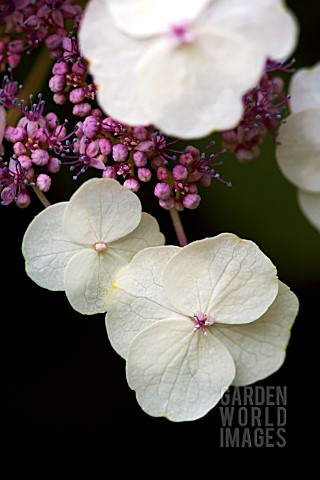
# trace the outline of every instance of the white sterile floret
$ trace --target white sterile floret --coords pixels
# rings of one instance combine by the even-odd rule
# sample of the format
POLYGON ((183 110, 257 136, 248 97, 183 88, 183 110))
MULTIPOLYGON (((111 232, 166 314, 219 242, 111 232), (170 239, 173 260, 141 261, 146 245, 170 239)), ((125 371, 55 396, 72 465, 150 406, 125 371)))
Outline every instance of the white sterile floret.
POLYGON ((226 233, 213 237, 194 242, 182 248, 170 246, 151 247, 140 252, 119 273, 106 301, 106 328, 112 346, 126 361, 126 373, 129 386, 136 391, 137 400, 144 411, 153 416, 164 416, 174 421, 194 420, 203 416, 216 405, 230 385, 246 385, 262 379, 276 371, 283 363, 292 325, 299 309, 297 298, 288 288, 278 280, 276 268, 253 241, 239 239, 235 234, 226 233))
POLYGON ((287 117, 285 124, 281 125, 278 136, 278 145, 276 151, 276 156, 278 164, 284 176, 298 188, 298 202, 302 210, 311 223, 320 231, 320 138, 319 134, 320 124, 320 63, 309 69, 301 69, 293 75, 290 86, 291 102, 292 113, 287 117))
POLYGON ((97 100, 107 114, 122 122, 129 124, 154 125, 165 133, 183 138, 200 138, 214 131, 232 128, 239 122, 243 109, 242 96, 258 83, 267 59, 284 60, 295 49, 298 27, 292 13, 285 9, 281 0, 105 0, 90 0, 86 7, 79 34, 81 52, 88 59, 90 71, 98 87, 97 100))
POLYGON ((107 292, 111 287, 116 274, 121 267, 125 266, 138 251, 146 247, 164 244, 164 238, 155 219, 147 213, 141 213, 141 203, 136 195, 119 184, 116 180, 95 178, 87 181, 74 193, 69 202, 62 202, 48 207, 31 222, 24 236, 22 247, 22 251, 26 261, 26 272, 38 285, 51 290, 64 290, 73 308, 83 314, 93 314, 105 311, 104 303, 107 292))

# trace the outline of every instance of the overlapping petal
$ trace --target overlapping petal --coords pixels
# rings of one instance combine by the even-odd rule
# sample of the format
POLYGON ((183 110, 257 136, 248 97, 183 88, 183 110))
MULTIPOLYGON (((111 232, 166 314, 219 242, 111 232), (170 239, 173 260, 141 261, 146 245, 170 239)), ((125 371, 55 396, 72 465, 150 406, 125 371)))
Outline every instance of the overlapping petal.
POLYGON ((231 233, 220 234, 220 235, 191 243, 179 251, 168 263, 163 276, 164 294, 174 309, 183 314, 191 316, 197 311, 207 315, 213 315, 219 323, 237 324, 250 322, 260 317, 267 309, 276 297, 278 290, 278 282, 275 268, 271 262, 255 243, 248 240, 243 240, 231 233))
POLYGON ((135 79, 133 73, 138 60, 146 50, 147 42, 127 37, 119 30, 115 26, 110 15, 100 0, 92 0, 87 4, 79 35, 80 47, 83 54, 89 61, 89 68, 98 87, 97 100, 102 109, 115 119, 135 125, 151 123, 147 112, 142 111, 137 98, 137 93, 134 87, 135 79))
POLYGON ((288 117, 285 124, 281 125, 278 136, 279 145, 277 146, 276 153, 277 162, 283 174, 297 187, 310 192, 320 192, 320 144, 319 137, 320 115, 320 108, 302 110, 292 114, 288 117))
POLYGON ((138 38, 142 38, 157 35, 168 31, 169 27, 182 20, 189 22, 195 19, 200 13, 210 2, 210 0, 174 0, 104 0, 105 5, 110 6, 110 11, 118 28, 128 34, 138 38))
POLYGON ((64 277, 64 286, 67 297, 72 307, 80 313, 88 315, 105 312, 105 306, 104 306, 106 295, 113 283, 116 274, 121 267, 127 264, 126 260, 115 251, 107 250, 103 252, 98 252, 91 248, 86 248, 81 251, 72 257, 65 268, 64 277))
POLYGON ((71 198, 65 210, 63 222, 64 230, 70 239, 82 244, 92 245, 101 242, 107 243, 115 241, 129 234, 139 225, 141 218, 141 203, 137 196, 132 192, 126 189, 113 179, 97 178, 93 178, 81 185, 71 198))
POLYGON ((290 103, 291 109, 293 113, 309 109, 320 109, 320 63, 318 63, 311 68, 302 68, 293 74, 290 84, 290 92, 291 96, 290 103))
POLYGON ((232 384, 238 386, 251 384, 267 377, 272 374, 280 368, 285 358, 287 345, 290 337, 290 330, 298 312, 298 300, 294 293, 285 285, 279 281, 279 292, 275 300, 263 316, 254 322, 244 325, 222 325, 216 324, 214 328, 209 328, 208 333, 214 335, 221 341, 231 354, 235 363, 236 369, 236 374, 232 384))
POLYGON ((74 255, 82 250, 83 246, 75 243, 67 236, 63 230, 62 219, 68 202, 61 202, 47 208, 37 215, 28 227, 23 238, 22 251, 26 264, 26 272, 31 279, 40 286, 52 290, 64 290, 64 286, 63 277, 65 268, 68 262, 74 255))
POLYGON ((179 314, 171 310, 168 306, 163 294, 162 278, 164 269, 169 260, 179 251, 179 247, 171 246, 160 246, 145 249, 137 254, 132 260, 129 265, 122 269, 117 276, 114 284, 107 297, 105 307, 107 311, 106 320, 107 333, 110 341, 114 349, 122 356, 126 358, 130 344, 134 337, 149 326, 157 321, 174 316, 179 319, 179 314))
POLYGON ((120 239, 109 244, 109 249, 117 251, 124 258, 129 262, 135 254, 141 250, 154 246, 163 245, 165 242, 165 238, 159 229, 159 225, 156 219, 148 213, 142 212, 141 216, 141 220, 138 226, 128 235, 120 239))
POLYGON ((281 60, 287 58, 293 51, 297 42, 299 28, 297 20, 292 12, 287 8, 282 0, 230 0, 226 1, 222 0, 212 0, 200 19, 203 26, 210 26, 221 28, 221 24, 225 29, 240 34, 246 40, 248 45, 252 45, 260 50, 261 54, 265 57, 281 60))
POLYGON ((153 416, 164 416, 173 421, 179 421, 194 420, 203 416, 216 405, 233 380, 235 373, 235 366, 231 355, 221 342, 211 335, 207 337, 192 330, 192 322, 187 319, 172 318, 155 323, 143 331, 134 338, 130 346, 127 361, 127 378, 129 386, 136 391, 137 400, 144 411, 153 416))
POLYGON ((265 60, 259 51, 253 50, 241 36, 217 28, 212 32, 199 35, 197 41, 173 49, 167 38, 159 39, 141 58, 135 69, 139 82, 137 86, 141 105, 144 111, 148 111, 153 124, 161 126, 162 130, 178 137, 189 138, 196 138, 208 134, 214 130, 231 128, 235 126, 241 116, 243 108, 242 97, 246 90, 254 86, 259 80, 265 60), (241 71, 241 76, 234 73, 241 71), (232 62, 225 61, 232 58, 232 62))
POLYGON ((320 232, 320 193, 313 193, 300 190, 298 193, 298 202, 303 212, 312 225, 320 232))

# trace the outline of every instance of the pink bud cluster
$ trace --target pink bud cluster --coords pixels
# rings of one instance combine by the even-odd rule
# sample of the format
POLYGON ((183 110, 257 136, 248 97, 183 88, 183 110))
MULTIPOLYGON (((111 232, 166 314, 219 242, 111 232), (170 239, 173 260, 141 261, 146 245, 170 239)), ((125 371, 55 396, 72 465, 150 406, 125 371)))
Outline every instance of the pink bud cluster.
POLYGON ((65 26, 65 22, 70 19, 77 24, 80 20, 82 15, 82 8, 75 4, 74 0, 42 0, 7 0, 1 3, 0 10, 0 21, 3 26, 3 33, 0 26, 1 39, 0 44, 0 71, 5 70, 8 66, 14 68, 18 66, 24 52, 29 53, 43 43, 48 47, 53 57, 57 54, 60 55, 60 50, 57 45, 67 33, 65 26))
POLYGON ((222 133, 222 146, 229 152, 234 153, 239 162, 244 163, 257 157, 260 153, 260 147, 267 132, 271 133, 273 140, 276 140, 278 129, 287 113, 288 113, 288 108, 287 104, 290 97, 286 93, 284 89, 284 82, 281 77, 271 75, 272 72, 279 71, 283 71, 287 73, 291 73, 294 60, 286 64, 275 62, 269 59, 266 65, 265 72, 257 86, 246 94, 243 98, 244 111, 241 121, 234 129, 226 131, 222 133))

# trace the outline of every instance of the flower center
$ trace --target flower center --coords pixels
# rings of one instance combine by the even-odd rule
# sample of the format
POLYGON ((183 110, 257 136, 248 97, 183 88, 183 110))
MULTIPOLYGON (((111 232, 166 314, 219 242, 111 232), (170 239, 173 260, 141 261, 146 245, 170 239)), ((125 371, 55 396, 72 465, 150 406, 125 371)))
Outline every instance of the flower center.
POLYGON ((194 33, 190 30, 189 26, 189 22, 186 20, 184 20, 179 23, 171 25, 171 36, 174 48, 175 47, 177 47, 184 43, 191 43, 194 41, 195 37, 194 33))
POLYGON ((200 312, 197 312, 193 315, 194 319, 194 325, 195 323, 194 331, 200 330, 201 331, 203 335, 207 335, 207 333, 205 327, 208 326, 212 325, 215 321, 216 320, 214 316, 210 315, 208 316, 200 312))
POLYGON ((106 244, 102 242, 99 242, 95 244, 94 247, 97 252, 101 252, 105 250, 107 248, 106 244))

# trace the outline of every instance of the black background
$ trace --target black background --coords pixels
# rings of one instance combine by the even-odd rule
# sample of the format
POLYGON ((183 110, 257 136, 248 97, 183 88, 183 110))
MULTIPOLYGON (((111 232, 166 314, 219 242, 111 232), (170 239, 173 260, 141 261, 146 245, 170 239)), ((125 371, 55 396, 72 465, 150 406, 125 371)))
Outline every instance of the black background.
MULTIPOLYGON (((174 423, 162 418, 152 418, 142 412, 126 382, 124 361, 111 349, 105 330, 104 315, 82 316, 71 308, 63 292, 51 292, 40 288, 26 276, 21 251, 21 243, 25 230, 32 219, 42 208, 34 198, 31 205, 24 211, 12 205, 0 208, 1 309, 2 343, 3 347, 2 376, 4 406, 2 427, 3 437, 12 452, 16 452, 18 448, 39 448, 53 442, 56 446, 82 444, 103 446, 111 442, 116 449, 135 448, 142 451, 150 446, 165 451, 175 445, 185 444, 194 458, 205 457, 208 450, 219 448, 219 431, 221 423, 218 406, 203 418, 194 422, 174 423)), ((301 276, 290 260, 281 268, 280 253, 276 264, 283 273, 282 280, 289 284, 300 300, 300 311, 293 329, 285 363, 280 370, 258 385, 287 385, 288 391, 286 449, 294 449, 307 443, 315 427, 316 416, 315 387, 319 374, 316 365, 318 361, 319 285, 320 276, 318 268, 308 277, 301 276)), ((302 2, 293 0, 286 2, 298 16, 301 30, 300 41, 296 51, 297 67, 310 66, 320 60, 319 34, 320 14, 318 1, 302 2)), ((227 230, 246 236, 247 231, 239 232, 229 218, 224 215, 223 205, 216 206, 214 194, 206 193, 204 198, 207 203, 212 202, 211 210, 202 203, 198 210, 181 214, 189 242, 227 230), (210 213, 218 208, 220 213, 216 217, 210 213)), ((177 244, 168 213, 159 209, 148 191, 141 194, 143 209, 156 216, 169 244, 177 244)), ((316 232, 309 225, 304 227, 312 239, 313 253, 319 257, 307 261, 319 266, 320 246, 316 232)), ((66 181, 66 190, 60 191, 53 189, 48 196, 52 201, 67 200, 73 187, 66 181)), ((308 235, 304 244, 296 255, 308 255, 308 235)), ((267 241, 263 246, 266 253, 272 257, 272 250, 267 241)), ((291 249, 295 239, 291 237, 286 240, 287 249, 291 249)), ((258 241, 260 232, 256 238, 248 227, 252 239, 258 241)), ((277 236, 277 231, 269 234, 272 239, 277 236)))

